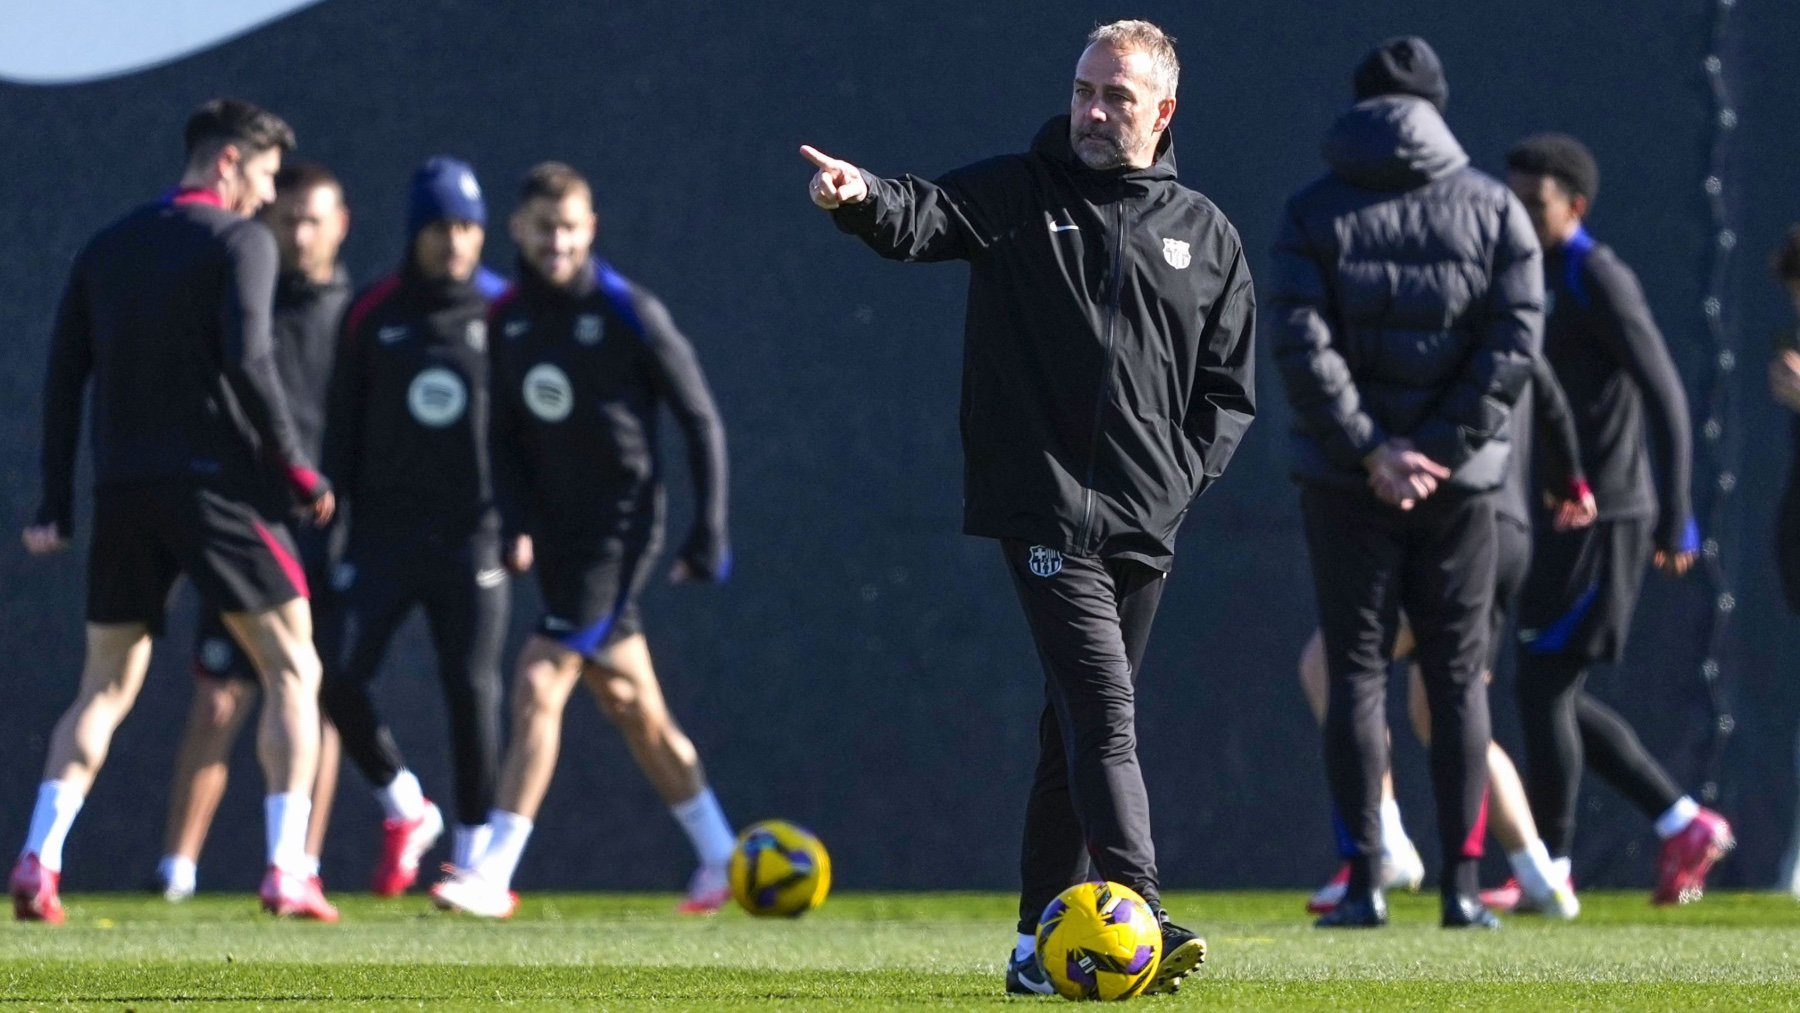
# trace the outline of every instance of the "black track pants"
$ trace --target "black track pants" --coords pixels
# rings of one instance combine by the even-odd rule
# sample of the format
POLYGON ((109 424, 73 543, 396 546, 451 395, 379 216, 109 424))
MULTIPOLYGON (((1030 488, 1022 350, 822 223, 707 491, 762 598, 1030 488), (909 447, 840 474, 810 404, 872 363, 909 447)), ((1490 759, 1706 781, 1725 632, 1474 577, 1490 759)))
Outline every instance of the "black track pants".
POLYGON ((1086 878, 1090 862, 1102 877, 1131 887, 1153 905, 1160 905, 1147 799, 1136 750, 1135 684, 1164 584, 1163 572, 1133 561, 1068 556, 1014 539, 1000 543, 1045 672, 1046 704, 1040 719, 1040 755, 1026 812, 1021 863, 1020 933, 1035 932, 1040 913, 1063 889, 1086 878))
POLYGON ((1365 491, 1309 486, 1302 491, 1302 506, 1329 674, 1329 702, 1323 733, 1326 768, 1333 797, 1354 842, 1350 888, 1358 893, 1377 883, 1381 846, 1379 810, 1381 780, 1389 765, 1386 708, 1391 652, 1402 608, 1412 625, 1431 714, 1431 766, 1444 865, 1444 892, 1472 893, 1485 830, 1486 756, 1491 735, 1484 672, 1496 573, 1495 514, 1490 496, 1443 488, 1408 512, 1382 504, 1365 491))
POLYGON ((500 654, 503 646, 509 602, 508 582, 494 545, 480 541, 472 545, 419 547, 358 552, 354 543, 341 570, 339 608, 320 632, 319 642, 326 669, 322 697, 327 714, 341 732, 344 749, 373 786, 387 786, 405 764, 394 739, 377 712, 370 691, 391 638, 415 604, 424 608, 437 658, 439 675, 451 724, 450 743, 456 782, 456 819, 464 825, 484 824, 495 794, 499 760, 500 654))

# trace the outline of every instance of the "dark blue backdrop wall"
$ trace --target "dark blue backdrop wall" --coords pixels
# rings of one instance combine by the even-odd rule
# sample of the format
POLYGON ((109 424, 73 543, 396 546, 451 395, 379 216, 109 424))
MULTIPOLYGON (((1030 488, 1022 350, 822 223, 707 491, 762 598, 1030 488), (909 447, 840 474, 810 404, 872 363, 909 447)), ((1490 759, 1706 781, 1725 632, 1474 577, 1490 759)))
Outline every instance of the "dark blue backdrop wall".
MULTIPOLYGON (((365 280, 398 261, 405 175, 421 157, 447 150, 475 162, 501 215, 524 168, 547 156, 573 161, 599 182, 604 253, 665 297, 707 363, 732 435, 738 576, 722 590, 652 589, 645 605, 671 703, 699 744, 733 818, 792 817, 825 836, 847 887, 1010 887, 1041 692, 1034 657, 992 546, 959 535, 959 452, 955 425, 963 272, 882 263, 833 230, 807 202, 797 145, 808 141, 884 173, 932 173, 1025 144, 1043 119, 1061 109, 1082 33, 1097 20, 1146 15, 1178 35, 1186 68, 1174 130, 1184 177, 1230 214, 1261 269, 1284 195, 1318 172, 1317 139, 1347 98, 1348 68, 1370 43, 1401 31, 1426 34, 1440 50, 1453 82, 1449 119, 1478 164, 1496 168, 1510 142, 1540 128, 1571 130, 1592 143, 1607 177, 1593 225, 1637 267, 1692 387, 1712 360, 1699 312, 1710 234, 1702 191, 1712 113, 1702 71, 1712 5, 1664 0, 1634 5, 1379 3, 901 3, 749 5, 549 2, 361 4, 330 0, 217 49, 147 72, 73 87, 0 86, 10 143, 0 147, 0 329, 11 347, 0 370, 0 516, 22 525, 35 504, 39 387, 52 302, 70 258, 93 229, 173 182, 185 112, 213 94, 244 94, 286 114, 310 156, 341 172, 356 216, 346 261, 365 280)), ((1289 413, 1263 350, 1262 413, 1226 478, 1190 516, 1142 685, 1140 729, 1164 869, 1172 886, 1302 885, 1332 864, 1317 738, 1293 679, 1293 658, 1315 619, 1283 440, 1289 413)), ((1800 7, 1742 4, 1729 69, 1742 93, 1728 192, 1742 216, 1740 258, 1726 303, 1749 364, 1735 380, 1748 436, 1732 508, 1711 520, 1741 586, 1722 668, 1739 717, 1718 804, 1740 824, 1743 849, 1719 876, 1733 885, 1769 884, 1793 816, 1796 694, 1785 679, 1797 632, 1779 605, 1765 536, 1788 451, 1785 421, 1761 390, 1760 352, 1785 311, 1759 260, 1800 208, 1792 167, 1800 164, 1800 82, 1780 41, 1800 38, 1800 7)), ((522 887, 675 888, 688 869, 679 834, 594 709, 576 700, 557 781, 520 877, 522 887)), ((38 561, 0 537, 0 845, 22 837, 49 728, 71 695, 81 657, 80 556, 38 561)), ((156 860, 169 763, 187 698, 192 601, 186 599, 68 847, 70 887, 133 887, 156 860)), ((1711 594, 1694 580, 1649 592, 1628 663, 1598 680, 1685 782, 1696 782, 1711 714, 1697 673, 1711 594)), ((429 791, 448 795, 448 762, 428 649, 416 626, 397 641, 381 693, 429 791)), ((246 740, 203 869, 203 884, 247 889, 261 870, 260 781, 246 740)), ((1646 823, 1596 786, 1578 854, 1589 884, 1647 883, 1655 849, 1646 823)), ((378 810, 350 771, 324 866, 329 883, 359 885, 374 849, 378 810)), ((1421 750, 1401 733, 1396 768, 1414 836, 1434 839, 1421 750)), ((1503 739, 1516 736, 1507 676, 1495 687, 1503 739)), ((535 591, 520 589, 513 640, 535 616, 535 591)), ((487 259, 506 268, 513 250, 496 227, 487 259)))

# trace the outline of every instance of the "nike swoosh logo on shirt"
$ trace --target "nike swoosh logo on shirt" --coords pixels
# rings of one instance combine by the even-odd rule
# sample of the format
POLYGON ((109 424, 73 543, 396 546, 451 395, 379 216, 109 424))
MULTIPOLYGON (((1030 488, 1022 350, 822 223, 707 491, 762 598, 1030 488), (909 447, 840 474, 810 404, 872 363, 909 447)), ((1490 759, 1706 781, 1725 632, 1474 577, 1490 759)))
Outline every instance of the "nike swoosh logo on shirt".
POLYGON ((1052 223, 1050 226, 1050 232, 1058 232, 1079 231, 1079 226, 1074 224, 1060 224, 1052 223))
POLYGON ((103 79, 149 69, 227 42, 254 29, 315 4, 321 0, 185 0, 181 3, 120 3, 115 0, 53 0, 49 2, 7 4, 7 30, 0 34, 0 79, 27 84, 67 84, 103 79))

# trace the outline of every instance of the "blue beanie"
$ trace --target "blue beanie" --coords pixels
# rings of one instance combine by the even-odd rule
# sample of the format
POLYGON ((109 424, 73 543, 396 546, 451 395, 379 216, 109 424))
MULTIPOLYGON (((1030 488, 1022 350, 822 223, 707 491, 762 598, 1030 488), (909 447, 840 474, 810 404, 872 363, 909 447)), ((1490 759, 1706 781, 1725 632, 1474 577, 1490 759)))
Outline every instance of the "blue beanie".
POLYGON ((408 236, 415 237, 428 224, 441 220, 467 221, 486 226, 486 212, 481 190, 472 168, 466 163, 448 156, 439 156, 427 160, 414 174, 410 185, 407 218, 408 236))

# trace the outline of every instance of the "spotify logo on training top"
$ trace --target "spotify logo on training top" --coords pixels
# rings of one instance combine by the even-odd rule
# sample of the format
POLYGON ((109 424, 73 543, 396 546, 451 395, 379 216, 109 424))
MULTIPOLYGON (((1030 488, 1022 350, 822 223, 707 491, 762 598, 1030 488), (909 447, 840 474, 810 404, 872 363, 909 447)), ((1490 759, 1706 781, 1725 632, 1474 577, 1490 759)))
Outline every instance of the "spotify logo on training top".
POLYGON ((572 410, 574 401, 571 383, 564 371, 552 364, 544 363, 536 366, 527 373, 523 381, 523 398, 530 411, 544 422, 555 423, 566 419, 572 410))
POLYGON ((421 424, 435 428, 448 426, 460 419, 466 410, 468 395, 463 381, 456 373, 441 367, 433 367, 419 373, 409 387, 407 399, 410 412, 421 424))

